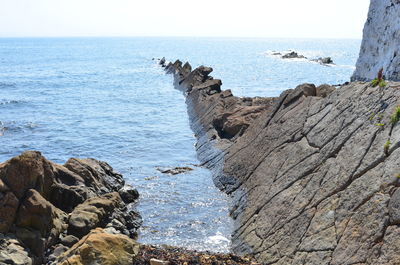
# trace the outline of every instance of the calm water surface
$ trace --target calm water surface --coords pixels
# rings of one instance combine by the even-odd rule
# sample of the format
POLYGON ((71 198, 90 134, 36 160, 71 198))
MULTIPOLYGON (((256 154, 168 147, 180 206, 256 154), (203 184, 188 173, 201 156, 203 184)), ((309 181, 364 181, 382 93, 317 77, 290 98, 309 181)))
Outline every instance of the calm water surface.
POLYGON ((170 244, 203 250, 228 251, 231 228, 231 222, 228 216, 228 198, 214 187, 208 170, 195 166, 199 163, 194 148, 195 140, 190 129, 183 95, 172 87, 172 77, 165 75, 151 58, 162 58, 188 60, 194 67, 202 64, 214 67, 213 76, 223 80, 223 88, 229 88, 238 96, 275 96, 284 90, 305 82, 338 84, 348 81, 357 59, 360 40, 325 40, 178 38, 60 38, 54 39, 23 38, 19 39, 0 39, 0 161, 4 161, 26 150, 39 150, 49 159, 62 164, 70 157, 91 157, 106 161, 123 174, 127 182, 137 187, 141 195, 139 209, 145 221, 140 236, 140 242, 159 244, 170 244), (302 60, 284 60, 270 55, 272 51, 282 51, 292 49, 311 58, 325 56, 331 56, 337 65, 328 67, 302 60), (161 174, 156 167, 171 167, 190 166, 196 170, 183 174, 174 176, 161 174))

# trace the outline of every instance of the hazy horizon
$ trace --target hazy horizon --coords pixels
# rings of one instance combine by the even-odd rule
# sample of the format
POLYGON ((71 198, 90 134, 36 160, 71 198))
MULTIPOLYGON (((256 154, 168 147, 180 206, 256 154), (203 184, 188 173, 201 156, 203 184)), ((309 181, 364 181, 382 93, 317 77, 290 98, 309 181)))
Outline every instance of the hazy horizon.
POLYGON ((203 0, 201 4, 178 0, 163 1, 159 0, 149 0, 145 2, 135 2, 127 0, 88 0, 84 1, 72 0, 1 0, 0 5, 0 37, 5 38, 22 37, 176 37, 251 38, 304 39, 362 39, 362 31, 367 15, 370 0, 339 0, 333 1, 311 0, 296 1, 288 0, 278 3, 274 1, 262 0, 249 0, 245 3, 222 0, 215 2, 208 0, 203 0))

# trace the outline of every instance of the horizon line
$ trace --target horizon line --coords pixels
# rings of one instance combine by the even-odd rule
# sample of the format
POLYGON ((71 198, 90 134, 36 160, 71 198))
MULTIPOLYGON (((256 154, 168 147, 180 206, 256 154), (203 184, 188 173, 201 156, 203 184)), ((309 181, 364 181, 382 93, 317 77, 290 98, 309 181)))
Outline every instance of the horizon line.
POLYGON ((350 37, 278 37, 256 36, 189 36, 185 35, 179 36, 161 36, 153 35, 149 36, 143 35, 137 35, 133 36, 127 35, 120 35, 116 36, 110 35, 100 36, 102 35, 88 36, 73 35, 67 36, 69 35, 61 36, 41 36, 0 36, 0 39, 23 38, 55 38, 53 39, 62 38, 225 38, 227 39, 231 38, 254 39, 327 39, 336 40, 340 39, 347 40, 362 40, 362 38, 350 37))

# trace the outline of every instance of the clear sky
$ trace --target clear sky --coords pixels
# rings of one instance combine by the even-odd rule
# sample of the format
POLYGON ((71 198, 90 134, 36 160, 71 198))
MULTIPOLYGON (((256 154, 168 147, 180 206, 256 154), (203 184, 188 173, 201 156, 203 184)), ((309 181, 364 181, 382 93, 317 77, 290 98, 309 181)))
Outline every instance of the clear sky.
POLYGON ((200 0, 195 1, 191 0, 0 0, 0 37, 39 36, 207 36, 230 37, 265 37, 310 38, 361 38, 363 28, 367 15, 369 0, 200 0))

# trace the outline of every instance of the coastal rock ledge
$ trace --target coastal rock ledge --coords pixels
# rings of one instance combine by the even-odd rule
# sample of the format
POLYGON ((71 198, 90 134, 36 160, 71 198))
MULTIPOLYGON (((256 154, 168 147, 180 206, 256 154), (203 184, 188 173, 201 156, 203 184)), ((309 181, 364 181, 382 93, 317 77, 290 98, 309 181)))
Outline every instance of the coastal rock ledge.
POLYGON ((390 82, 383 88, 375 87, 365 82, 355 82, 336 87, 325 85, 318 87, 311 84, 305 84, 284 92, 277 98, 242 98, 233 96, 230 90, 221 90, 222 81, 209 76, 213 68, 201 66, 192 71, 190 64, 179 61, 163 65, 167 72, 173 74, 175 86, 185 93, 192 128, 198 140, 197 149, 200 160, 213 171, 215 184, 233 198, 233 205, 230 212, 235 224, 232 239, 233 251, 239 254, 252 253, 262 264, 313 264, 317 265, 384 264, 400 264, 400 123, 400 83, 390 82))

